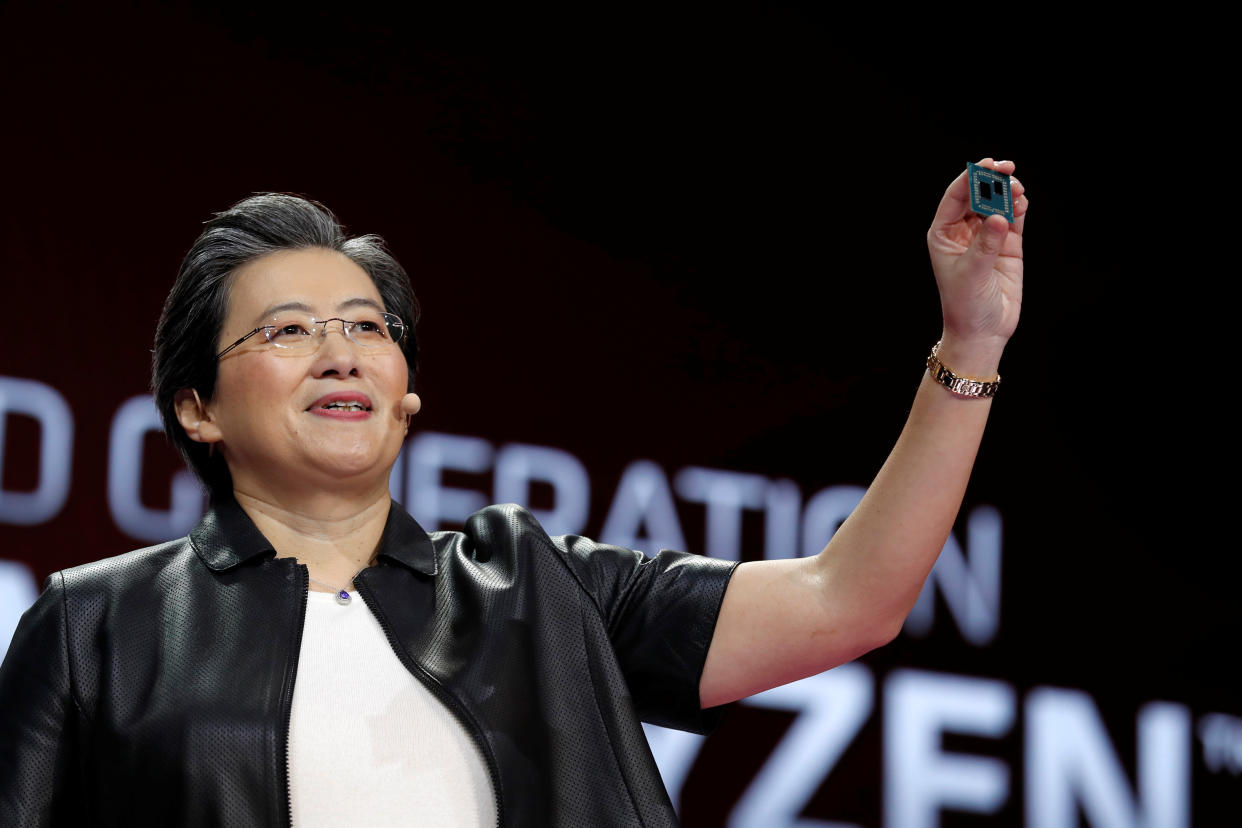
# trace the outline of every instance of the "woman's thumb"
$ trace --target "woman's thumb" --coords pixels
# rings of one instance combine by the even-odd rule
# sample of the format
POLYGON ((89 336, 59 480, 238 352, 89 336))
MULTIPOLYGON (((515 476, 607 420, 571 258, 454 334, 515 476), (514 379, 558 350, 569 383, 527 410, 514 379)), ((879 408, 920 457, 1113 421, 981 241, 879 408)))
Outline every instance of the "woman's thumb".
POLYGON ((967 253, 970 258, 975 260, 973 270, 990 270, 1001 250, 1009 233, 1009 224, 1003 216, 993 215, 987 217, 981 225, 967 253))

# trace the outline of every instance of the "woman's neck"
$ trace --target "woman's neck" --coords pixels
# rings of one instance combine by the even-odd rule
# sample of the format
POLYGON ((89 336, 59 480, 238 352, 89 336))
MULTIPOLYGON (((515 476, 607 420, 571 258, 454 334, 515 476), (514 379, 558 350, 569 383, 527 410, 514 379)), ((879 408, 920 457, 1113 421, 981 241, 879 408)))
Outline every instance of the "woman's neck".
MULTIPOLYGON (((322 493, 309 500, 280 500, 234 489, 234 497, 262 534, 272 543, 278 557, 293 557, 309 567, 310 577, 339 589, 347 584, 358 571, 372 562, 385 526, 391 502, 386 489, 367 500, 345 499, 322 493)), ((328 590, 312 583, 312 589, 328 590)))

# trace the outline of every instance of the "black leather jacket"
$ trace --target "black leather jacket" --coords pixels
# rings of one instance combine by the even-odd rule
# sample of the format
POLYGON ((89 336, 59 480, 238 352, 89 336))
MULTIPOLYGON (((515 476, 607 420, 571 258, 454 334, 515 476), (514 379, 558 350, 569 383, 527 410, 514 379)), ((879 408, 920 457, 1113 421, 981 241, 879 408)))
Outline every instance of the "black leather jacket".
MULTIPOLYGON (((307 569, 290 558, 275 558, 271 546, 235 502, 216 504, 187 538, 52 574, 39 601, 24 615, 0 672, 0 825, 285 825, 290 822, 286 741, 306 603, 307 569)), ((490 769, 501 825, 665 825, 677 823, 638 720, 702 731, 714 715, 699 709, 697 684, 733 563, 665 552, 652 559, 576 537, 549 538, 529 513, 516 506, 490 507, 471 517, 464 531, 427 534, 396 504, 392 505, 376 563, 354 581, 405 666, 444 702, 476 740, 490 769)))

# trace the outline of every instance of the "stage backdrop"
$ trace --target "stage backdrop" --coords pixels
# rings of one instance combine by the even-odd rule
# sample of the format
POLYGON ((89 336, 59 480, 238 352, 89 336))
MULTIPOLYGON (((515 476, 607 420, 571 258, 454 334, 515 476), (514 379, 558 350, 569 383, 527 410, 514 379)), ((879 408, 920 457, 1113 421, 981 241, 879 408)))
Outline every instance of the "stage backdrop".
POLYGON ((1239 568, 1207 534, 1217 505, 1193 470, 1168 461, 1200 452, 1212 430, 1180 415, 1197 390, 1160 359, 1187 340, 1181 279, 1160 258, 1180 233, 1153 204, 1163 176, 1141 166, 1130 136, 1158 130, 1179 112, 1145 76, 1141 58, 1070 43, 1079 83, 1062 89, 1001 38, 892 51, 827 18, 776 12, 729 19, 665 18, 594 23, 506 19, 451 43, 418 17, 342 19, 314 15, 79 11, 65 17, 7 6, 0 29, 7 193, 0 201, 0 267, 6 314, 0 358, 0 636, 5 640, 49 572, 184 534, 203 511, 202 494, 163 438, 147 390, 156 317, 182 256, 210 214, 255 191, 294 191, 326 202, 354 232, 381 233, 411 274, 422 305, 422 410, 392 476, 392 492, 429 530, 457 527, 471 511, 496 500, 527 503, 553 533, 575 532, 654 553, 664 547, 742 561, 813 555, 854 507, 898 434, 940 324, 923 235, 943 188, 972 158, 1015 157, 1031 195, 1024 316, 1001 369, 1005 378, 958 523, 901 637, 858 661, 738 704, 710 738, 652 729, 651 743, 686 826, 1235 825, 1242 763, 1242 709, 1232 665, 1240 625, 1232 592, 1239 568))

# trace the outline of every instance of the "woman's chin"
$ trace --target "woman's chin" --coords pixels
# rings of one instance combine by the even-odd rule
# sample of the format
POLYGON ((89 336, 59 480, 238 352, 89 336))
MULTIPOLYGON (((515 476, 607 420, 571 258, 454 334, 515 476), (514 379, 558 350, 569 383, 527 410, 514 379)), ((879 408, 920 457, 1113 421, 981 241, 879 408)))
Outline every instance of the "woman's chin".
POLYGON ((378 457, 356 457, 350 456, 338 458, 322 458, 316 465, 317 476, 335 482, 336 487, 348 486, 352 488, 364 486, 373 481, 380 480, 386 481, 390 472, 392 463, 381 463, 378 457))
POLYGON ((350 448, 339 448, 318 453, 312 458, 316 477, 333 481, 339 486, 357 484, 364 487, 372 482, 382 481, 385 486, 400 447, 398 444, 393 452, 373 445, 364 444, 350 448))
POLYGON ((374 489, 387 489, 389 475, 401 448, 400 440, 365 440, 304 445, 298 450, 282 454, 271 450, 262 455, 257 452, 242 459, 235 456, 230 459, 229 464, 235 483, 247 491, 267 491, 274 495, 280 492, 297 497, 331 495, 364 495, 374 489))

